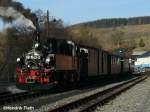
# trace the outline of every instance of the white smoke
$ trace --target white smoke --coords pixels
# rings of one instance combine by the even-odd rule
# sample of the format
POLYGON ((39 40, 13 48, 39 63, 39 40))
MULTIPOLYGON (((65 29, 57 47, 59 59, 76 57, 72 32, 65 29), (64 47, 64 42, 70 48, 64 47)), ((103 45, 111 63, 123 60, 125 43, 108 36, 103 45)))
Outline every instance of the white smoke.
POLYGON ((14 93, 18 93, 25 92, 25 90, 18 89, 15 85, 11 85, 13 86, 8 86, 7 89, 8 91, 14 94, 14 93))
POLYGON ((26 26, 26 27, 33 28, 35 31, 36 28, 31 20, 28 19, 23 15, 19 12, 14 9, 15 8, 9 7, 0 7, 0 16, 3 17, 10 18, 10 17, 16 21, 16 22, 26 26))

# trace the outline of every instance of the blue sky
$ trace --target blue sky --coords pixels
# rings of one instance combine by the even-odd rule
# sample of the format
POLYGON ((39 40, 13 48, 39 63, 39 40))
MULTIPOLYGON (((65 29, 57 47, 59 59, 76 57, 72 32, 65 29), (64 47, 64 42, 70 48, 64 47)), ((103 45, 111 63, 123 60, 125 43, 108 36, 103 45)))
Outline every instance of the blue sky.
POLYGON ((26 8, 31 8, 32 10, 43 9, 41 10, 46 10, 48 9, 51 13, 53 15, 58 18, 61 18, 65 23, 70 24, 75 24, 77 23, 89 21, 104 18, 110 18, 125 17, 144 16, 150 16, 150 1, 148 0, 18 0, 21 1, 26 8))
MULTIPOLYGON (((65 22, 66 25, 70 25, 83 22, 95 20, 105 18, 111 18, 126 17, 145 16, 150 16, 150 0, 16 0, 19 1, 26 7, 24 8, 29 8, 34 11, 38 9, 42 9, 44 11, 49 10, 51 15, 61 19, 65 22)), ((0 26, 2 26, 1 20, 0 22, 0 26)))

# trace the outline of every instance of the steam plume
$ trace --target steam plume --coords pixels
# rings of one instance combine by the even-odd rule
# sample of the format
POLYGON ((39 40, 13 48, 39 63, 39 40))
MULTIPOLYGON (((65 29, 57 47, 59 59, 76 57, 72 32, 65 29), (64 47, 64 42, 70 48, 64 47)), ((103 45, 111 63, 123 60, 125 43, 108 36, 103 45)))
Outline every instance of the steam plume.
POLYGON ((16 19, 17 22, 25 23, 23 24, 26 25, 28 27, 32 27, 34 30, 37 23, 36 22, 36 18, 37 18, 35 13, 32 13, 30 9, 25 9, 23 5, 18 1, 20 0, 0 0, 0 15, 1 13, 0 17, 2 17, 3 21, 6 22, 13 22, 11 21, 16 19))
POLYGON ((14 9, 15 8, 9 7, 0 7, 0 15, 3 19, 3 17, 6 18, 10 18, 14 20, 16 20, 16 22, 22 23, 24 25, 28 27, 30 27, 34 29, 36 29, 36 28, 32 22, 32 21, 24 17, 26 16, 23 15, 19 12, 14 9))

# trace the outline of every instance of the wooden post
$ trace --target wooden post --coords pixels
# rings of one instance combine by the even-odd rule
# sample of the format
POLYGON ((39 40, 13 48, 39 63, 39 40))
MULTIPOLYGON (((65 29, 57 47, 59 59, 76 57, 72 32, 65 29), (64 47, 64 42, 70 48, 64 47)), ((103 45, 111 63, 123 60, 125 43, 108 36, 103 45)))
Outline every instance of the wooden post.
POLYGON ((47 9, 47 37, 49 37, 49 11, 47 9))

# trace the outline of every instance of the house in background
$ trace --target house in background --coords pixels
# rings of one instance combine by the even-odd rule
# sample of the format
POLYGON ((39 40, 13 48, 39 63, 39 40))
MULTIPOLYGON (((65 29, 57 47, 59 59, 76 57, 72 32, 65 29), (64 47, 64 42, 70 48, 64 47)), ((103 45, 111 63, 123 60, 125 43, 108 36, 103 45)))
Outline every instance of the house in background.
POLYGON ((132 56, 134 57, 135 61, 135 72, 140 72, 149 71, 150 69, 150 51, 136 51, 138 52, 133 52, 132 56))

